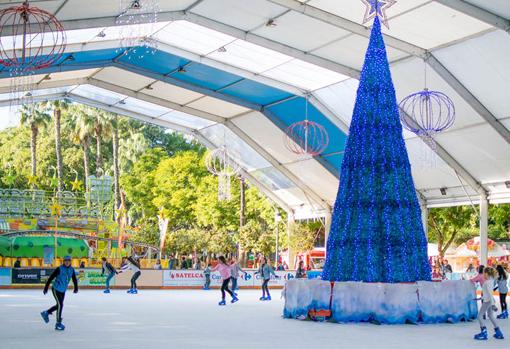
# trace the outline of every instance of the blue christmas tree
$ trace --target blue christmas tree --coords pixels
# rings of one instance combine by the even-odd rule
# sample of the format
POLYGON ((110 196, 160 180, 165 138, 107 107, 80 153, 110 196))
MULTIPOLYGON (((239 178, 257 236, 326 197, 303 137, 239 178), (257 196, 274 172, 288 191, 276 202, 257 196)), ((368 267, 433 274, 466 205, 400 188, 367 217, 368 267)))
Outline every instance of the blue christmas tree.
POLYGON ((327 244, 327 257, 322 279, 334 281, 397 282, 413 282, 419 280, 430 280, 431 272, 427 254, 427 243, 421 220, 421 213, 412 179, 410 165, 403 137, 394 87, 392 81, 379 20, 376 16, 374 23, 361 75, 347 143, 341 169, 340 184, 334 208, 330 233, 327 244))

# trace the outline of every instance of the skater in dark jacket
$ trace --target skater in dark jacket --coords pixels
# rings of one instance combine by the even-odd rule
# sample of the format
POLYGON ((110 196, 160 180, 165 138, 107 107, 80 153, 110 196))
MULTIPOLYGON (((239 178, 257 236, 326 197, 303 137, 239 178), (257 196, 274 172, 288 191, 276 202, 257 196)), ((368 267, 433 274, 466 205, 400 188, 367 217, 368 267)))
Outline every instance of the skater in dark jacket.
POLYGON ((110 293, 110 282, 113 277, 118 273, 111 263, 110 264, 104 256, 102 259, 102 274, 100 275, 104 275, 106 271, 107 273, 108 271, 108 275, 106 279, 106 287, 104 291, 102 292, 106 293, 110 293))
POLYGON ((74 268, 71 265, 71 256, 65 256, 62 265, 54 270, 47 281, 42 294, 47 294, 50 284, 52 285, 52 293, 56 301, 56 305, 40 313, 43 319, 47 324, 49 321, 49 316, 55 311, 57 310, 55 330, 63 330, 66 328, 62 323, 62 312, 64 304, 65 293, 69 283, 72 279, 74 286, 74 293, 78 293, 78 284, 74 268))

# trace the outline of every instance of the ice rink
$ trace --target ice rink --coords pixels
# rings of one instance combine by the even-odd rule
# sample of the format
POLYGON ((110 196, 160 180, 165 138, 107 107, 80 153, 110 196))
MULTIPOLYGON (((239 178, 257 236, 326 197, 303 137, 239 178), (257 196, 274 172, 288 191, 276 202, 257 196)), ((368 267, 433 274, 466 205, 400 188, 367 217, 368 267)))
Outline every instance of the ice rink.
MULTIPOLYGON (((0 348, 5 349, 48 349, 63 348, 82 349, 113 348, 176 348, 180 349, 199 348, 254 348, 258 349, 281 348, 285 349, 306 348, 393 348, 435 348, 509 348, 510 340, 497 341, 491 337, 488 344, 475 342, 471 336, 480 329, 476 323, 449 325, 429 325, 379 326, 367 324, 340 324, 307 322, 282 319, 283 302, 280 298, 280 290, 273 290, 273 302, 259 302, 260 291, 244 290, 239 291, 240 302, 222 307, 218 307, 219 291, 181 290, 177 291, 143 290, 137 295, 128 295, 122 290, 115 290, 108 296, 97 290, 82 290, 77 295, 68 292, 64 309, 64 323, 67 327, 64 332, 55 332, 53 316, 49 325, 45 324, 39 315, 40 311, 52 305, 53 297, 49 294, 45 296, 38 290, 0 290, 0 348)), ((510 339, 510 320, 500 320, 503 333, 510 339)))

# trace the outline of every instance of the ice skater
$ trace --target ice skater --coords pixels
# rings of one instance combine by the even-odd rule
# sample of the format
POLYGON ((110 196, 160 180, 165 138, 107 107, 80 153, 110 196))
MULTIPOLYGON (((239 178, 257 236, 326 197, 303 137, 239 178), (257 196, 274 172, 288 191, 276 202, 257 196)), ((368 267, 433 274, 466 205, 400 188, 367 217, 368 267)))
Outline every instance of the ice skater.
POLYGON ((241 272, 245 275, 245 279, 247 274, 244 270, 243 270, 237 261, 235 257, 234 259, 233 257, 231 265, 231 275, 232 287, 232 291, 237 295, 236 291, 238 288, 238 282, 239 272, 241 272))
POLYGON ((499 319, 507 319, 508 315, 506 299, 508 291, 508 276, 504 269, 502 265, 498 265, 496 268, 498 275, 497 282, 497 286, 499 294, 500 303, 501 309, 501 314, 496 317, 499 319))
POLYGON ((220 307, 226 305, 225 296, 226 296, 225 292, 229 293, 232 298, 231 303, 235 303, 239 300, 237 297, 228 287, 231 277, 231 268, 226 261, 225 257, 221 256, 218 258, 219 262, 216 266, 211 269, 212 272, 219 271, 222 279, 222 284, 221 289, 222 299, 219 303, 220 307))
POLYGON ((279 278, 278 277, 275 273, 274 269, 271 265, 271 260, 264 257, 262 257, 262 264, 260 265, 258 271, 254 273, 256 274, 260 274, 263 280, 262 287, 263 296, 259 299, 262 301, 271 301, 271 296, 269 292, 268 285, 269 282, 272 274, 275 278, 279 278))
POLYGON ((475 335, 473 339, 480 340, 487 340, 488 336, 486 327, 484 323, 483 317, 486 313, 488 317, 493 326, 495 331, 494 338, 499 339, 504 339, 503 334, 497 324, 494 314, 494 307, 495 309, 494 300, 492 293, 494 288, 496 272, 493 268, 487 266, 484 270, 484 280, 482 288, 482 305, 478 314, 478 321, 480 325, 481 332, 475 335))
POLYGON ((121 272, 123 272, 129 269, 133 271, 134 273, 131 279, 131 288, 126 292, 132 294, 137 294, 138 292, 137 287, 136 280, 140 277, 141 273, 140 265, 138 259, 135 257, 127 257, 127 263, 122 267, 121 268, 121 272))
POLYGON ((205 282, 203 289, 205 290, 209 290, 210 289, 211 277, 210 279, 211 273, 211 265, 209 262, 204 270, 205 282))
POLYGON ((108 277, 107 275, 105 288, 106 289, 102 292, 107 294, 110 293, 110 282, 113 277, 118 273, 111 263, 109 263, 105 257, 102 257, 102 277, 107 271, 108 273, 108 277))
POLYGON ((62 314, 64 303, 65 294, 70 281, 72 280, 74 285, 74 293, 78 293, 78 283, 74 269, 71 265, 71 256, 65 256, 63 260, 63 265, 56 268, 50 276, 45 285, 43 292, 46 295, 48 291, 50 284, 52 284, 52 293, 57 304, 46 310, 40 313, 45 323, 49 323, 49 316, 55 311, 57 310, 55 330, 63 331, 65 327, 62 323, 62 314))

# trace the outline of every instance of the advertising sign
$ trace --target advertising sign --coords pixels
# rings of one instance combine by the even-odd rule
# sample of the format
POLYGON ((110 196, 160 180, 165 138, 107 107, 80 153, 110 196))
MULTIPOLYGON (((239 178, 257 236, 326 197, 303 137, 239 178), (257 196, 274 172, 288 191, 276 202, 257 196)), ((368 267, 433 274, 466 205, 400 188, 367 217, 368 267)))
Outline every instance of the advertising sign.
MULTIPOLYGON (((103 287, 105 286, 107 274, 101 276, 101 269, 76 269, 76 272, 79 286, 99 286, 103 287)), ((115 277, 109 282, 112 287, 115 283, 115 277)))
POLYGON ((53 271, 53 269, 45 268, 12 268, 12 284, 45 284, 49 277, 53 271))
POLYGON ((9 268, 0 268, 0 286, 6 286, 11 284, 11 269, 9 268))
MULTIPOLYGON (((165 270, 163 273, 163 286, 203 286, 205 282, 205 278, 202 270, 165 270)), ((216 285, 215 279, 215 275, 211 275, 211 285, 216 285)), ((217 274, 216 272, 212 274, 217 274)))

